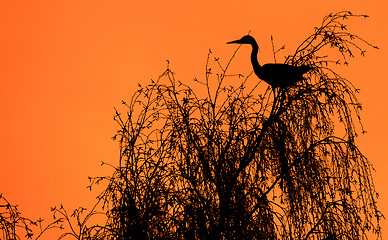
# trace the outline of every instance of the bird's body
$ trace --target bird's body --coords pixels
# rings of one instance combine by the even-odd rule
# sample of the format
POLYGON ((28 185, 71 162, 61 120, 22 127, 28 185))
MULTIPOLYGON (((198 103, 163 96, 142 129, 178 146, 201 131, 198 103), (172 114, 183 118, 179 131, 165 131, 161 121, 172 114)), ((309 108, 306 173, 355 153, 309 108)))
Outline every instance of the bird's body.
POLYGON ((251 59, 252 64, 255 74, 261 79, 267 83, 273 88, 285 88, 294 84, 303 79, 303 74, 304 74, 311 70, 311 67, 304 65, 300 66, 296 66, 285 64, 271 63, 261 66, 258 62, 257 56, 258 52, 258 46, 256 40, 251 36, 247 35, 239 40, 228 42, 228 44, 232 43, 249 44, 252 46, 251 59))
POLYGON ((304 65, 296 67, 291 65, 283 64, 269 63, 271 64, 266 64, 260 67, 261 68, 254 69, 256 75, 261 79, 266 82, 270 85, 275 88, 277 87, 282 88, 293 85, 299 81, 303 79, 303 74, 308 72, 310 69, 309 67, 304 65))

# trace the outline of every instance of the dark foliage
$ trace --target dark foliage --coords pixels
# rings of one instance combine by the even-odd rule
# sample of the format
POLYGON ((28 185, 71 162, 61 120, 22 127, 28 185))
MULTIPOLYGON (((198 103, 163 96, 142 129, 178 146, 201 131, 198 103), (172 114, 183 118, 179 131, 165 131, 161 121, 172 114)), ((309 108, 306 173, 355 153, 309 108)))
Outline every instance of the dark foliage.
MULTIPOLYGON (((306 79, 294 86, 274 92, 255 77, 229 73, 229 67, 234 61, 237 50, 225 65, 209 51, 204 80, 196 79, 190 86, 176 79, 174 74, 169 67, 158 79, 145 86, 141 86, 128 102, 123 101, 123 109, 117 110, 114 118, 121 128, 113 138, 120 143, 120 159, 112 176, 91 178, 92 185, 105 181, 108 185, 99 196, 96 206, 87 213, 83 208, 76 209, 70 217, 63 207, 52 209, 57 219, 68 224, 68 231, 60 237, 71 236, 77 239, 366 239, 372 234, 381 239, 380 221, 382 216, 376 205, 377 196, 372 179, 372 166, 356 146, 357 133, 364 131, 360 119, 361 106, 356 97, 358 90, 348 81, 334 71, 333 66, 347 64, 347 59, 357 53, 364 55, 363 47, 374 47, 359 37, 348 32, 344 23, 347 18, 367 16, 353 14, 349 12, 339 12, 325 17, 321 26, 297 48, 294 55, 286 57, 285 63, 298 66, 307 65, 314 69, 307 74, 306 79), (105 218, 105 225, 93 224, 91 218, 101 213, 105 218)), ((8 236, 16 236, 12 231, 18 226, 6 220, 16 218, 1 213, 1 226, 6 226, 8 236)), ((18 222, 27 226, 31 221, 20 218, 18 222)))
POLYGON ((213 63, 210 51, 206 66, 206 75, 203 81, 195 80, 200 87, 195 88, 178 81, 169 67, 158 80, 139 89, 128 103, 123 101, 126 111, 116 111, 115 119, 121 128, 114 138, 120 142, 120 161, 113 176, 108 178, 110 184, 100 197, 108 209, 108 225, 114 239, 366 239, 369 230, 380 236, 379 222, 382 216, 376 206, 377 194, 374 189, 371 174, 372 166, 356 146, 355 139, 358 132, 363 130, 360 120, 361 105, 356 98, 357 89, 330 68, 334 64, 347 64, 347 58, 352 57, 356 51, 364 55, 361 44, 374 47, 359 37, 348 32, 343 22, 349 17, 367 17, 347 12, 341 12, 325 17, 321 26, 298 47, 295 54, 286 58, 286 63, 294 65, 308 64, 314 69, 302 83, 275 93, 251 83, 258 79, 248 76, 228 74, 228 69, 235 55, 224 67, 216 57, 213 63), (340 52, 340 61, 326 56, 334 51, 340 52))
POLYGON ((33 220, 22 216, 19 210, 17 205, 13 205, 0 193, 0 240, 6 240, 29 239, 39 239, 46 232, 51 229, 56 228, 60 228, 60 224, 62 221, 62 219, 57 219, 46 225, 43 224, 43 219, 33 220))

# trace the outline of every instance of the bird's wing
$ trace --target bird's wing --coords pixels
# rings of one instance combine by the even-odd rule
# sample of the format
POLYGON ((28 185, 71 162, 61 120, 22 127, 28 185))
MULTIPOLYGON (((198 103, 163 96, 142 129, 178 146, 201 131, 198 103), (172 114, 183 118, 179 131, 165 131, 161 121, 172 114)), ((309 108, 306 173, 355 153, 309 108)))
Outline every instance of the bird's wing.
POLYGON ((308 66, 304 65, 300 66, 296 66, 285 64, 269 63, 271 64, 266 64, 262 66, 262 70, 266 72, 272 76, 276 78, 289 77, 299 77, 310 70, 312 69, 308 66))

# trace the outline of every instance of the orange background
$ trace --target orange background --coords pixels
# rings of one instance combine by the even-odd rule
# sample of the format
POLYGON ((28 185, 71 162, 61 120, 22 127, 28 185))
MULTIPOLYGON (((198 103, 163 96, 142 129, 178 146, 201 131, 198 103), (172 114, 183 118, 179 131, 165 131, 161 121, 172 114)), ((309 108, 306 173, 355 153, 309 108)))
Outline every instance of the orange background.
MULTIPOLYGON (((352 81, 361 91, 359 98, 363 105, 363 122, 368 134, 360 136, 358 140, 361 149, 377 169, 374 175, 376 188, 380 194, 379 207, 388 216, 388 196, 387 125, 387 38, 388 8, 385 0, 373 1, 348 0, 312 1, 191 1, 109 1, 20 1, 14 0, 0 2, 0 107, 1 111, 0 124, 0 190, 12 203, 17 204, 24 215, 33 218, 50 218, 50 207, 62 203, 69 209, 81 206, 90 206, 98 191, 89 192, 86 188, 88 183, 87 176, 110 175, 111 169, 100 166, 101 161, 117 164, 119 150, 118 144, 110 139, 118 128, 113 119, 113 107, 120 106, 121 99, 128 99, 134 92, 138 83, 148 83, 151 78, 156 78, 165 70, 167 58, 179 80, 189 83, 195 77, 204 77, 205 62, 209 47, 224 62, 230 57, 236 46, 225 45, 227 41, 236 40, 250 31, 260 44, 259 62, 272 62, 270 35, 274 35, 276 46, 287 45, 283 54, 291 53, 301 41, 313 32, 313 27, 319 26, 323 17, 329 13, 344 10, 371 15, 367 20, 360 18, 349 21, 350 31, 359 35, 379 46, 380 50, 369 48, 364 58, 359 57, 351 61, 349 68, 341 68, 339 72, 352 81)), ((250 48, 246 47, 239 52, 236 61, 248 65, 250 48)), ((388 230, 386 221, 383 221, 383 231, 388 230)))

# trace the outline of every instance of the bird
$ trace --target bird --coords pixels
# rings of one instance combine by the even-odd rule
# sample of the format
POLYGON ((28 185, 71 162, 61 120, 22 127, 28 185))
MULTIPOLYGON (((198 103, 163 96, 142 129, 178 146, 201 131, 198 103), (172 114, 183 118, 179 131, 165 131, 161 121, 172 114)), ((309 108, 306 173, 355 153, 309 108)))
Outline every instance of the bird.
POLYGON ((307 65, 296 66, 287 64, 275 63, 269 63, 262 66, 259 64, 257 56, 258 52, 258 45, 255 39, 251 35, 247 35, 238 40, 227 42, 227 44, 250 44, 252 47, 251 58, 251 62, 255 73, 259 78, 267 83, 274 89, 278 88, 283 89, 293 85, 303 79, 303 74, 309 72, 312 68, 307 65))

